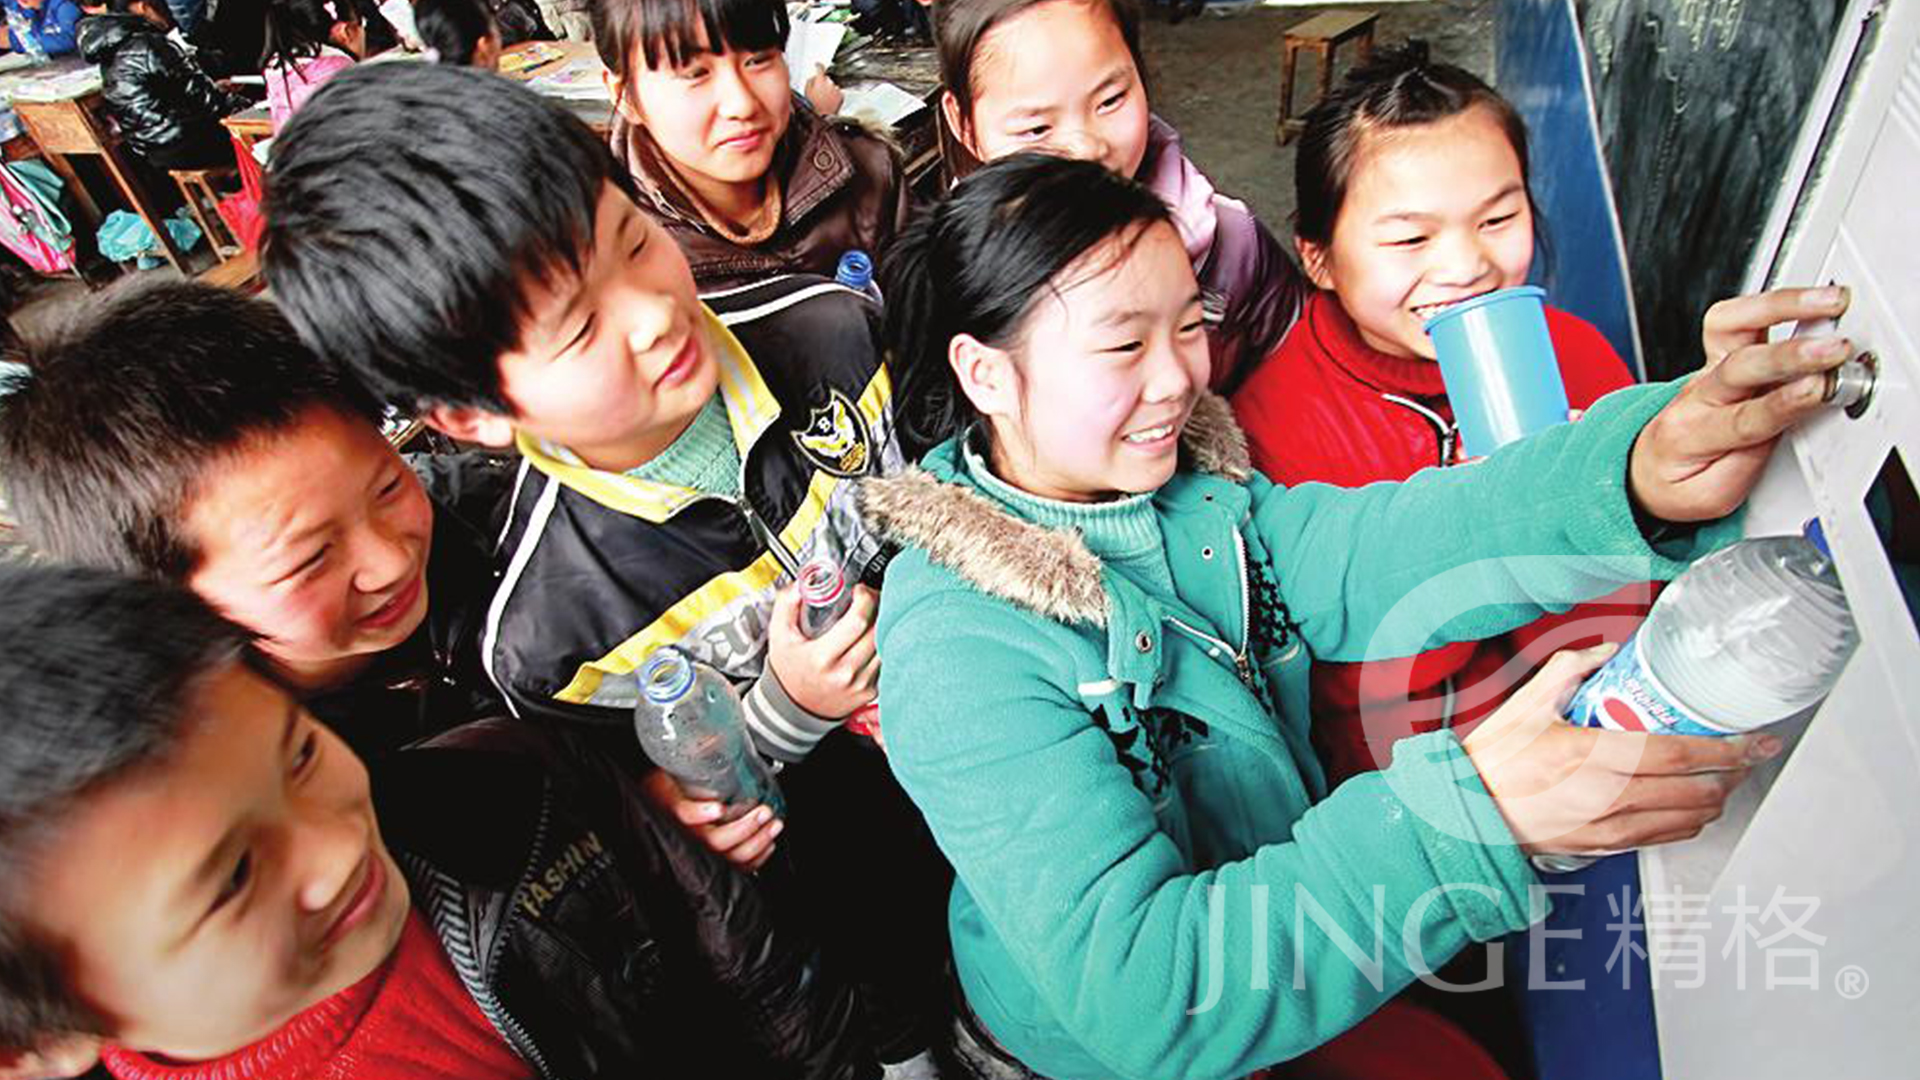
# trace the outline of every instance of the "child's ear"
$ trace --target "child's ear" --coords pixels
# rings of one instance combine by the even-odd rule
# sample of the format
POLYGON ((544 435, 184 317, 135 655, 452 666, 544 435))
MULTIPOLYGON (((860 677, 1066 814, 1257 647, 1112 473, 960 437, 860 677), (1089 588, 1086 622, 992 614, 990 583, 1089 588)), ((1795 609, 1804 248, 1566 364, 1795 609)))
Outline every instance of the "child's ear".
POLYGON ((426 408, 422 417, 429 426, 456 440, 499 448, 511 447, 514 442, 514 429, 511 418, 500 414, 470 406, 435 404, 426 408))
POLYGON ((941 107, 949 131, 976 160, 983 160, 976 146, 972 126, 962 115, 956 98, 951 91, 943 91, 941 97, 941 107))
POLYGON ((0 1080, 34 1080, 47 1077, 78 1077, 92 1069, 99 1063, 101 1040, 94 1036, 67 1035, 58 1037, 47 1044, 32 1051, 22 1051, 0 1048, 0 1080))
POLYGON ((473 59, 473 66, 482 70, 497 71, 502 45, 500 36, 496 33, 485 36, 476 44, 473 59))
POLYGON ((330 43, 359 59, 363 58, 365 43, 364 28, 355 22, 337 21, 330 26, 328 36, 330 43))
POLYGON ((1332 279, 1327 267, 1327 249, 1322 245, 1296 237, 1295 245, 1303 270, 1316 287, 1327 290, 1333 289, 1332 279))
POLYGON ((1016 416, 1020 414, 1019 382, 1011 353, 986 344, 971 335, 959 334, 950 341, 948 359, 960 388, 977 411, 984 416, 1016 416))
POLYGON ((603 67, 602 74, 603 84, 619 115, 630 124, 639 125, 643 123, 643 119, 634 103, 625 92, 625 81, 609 69, 603 67))

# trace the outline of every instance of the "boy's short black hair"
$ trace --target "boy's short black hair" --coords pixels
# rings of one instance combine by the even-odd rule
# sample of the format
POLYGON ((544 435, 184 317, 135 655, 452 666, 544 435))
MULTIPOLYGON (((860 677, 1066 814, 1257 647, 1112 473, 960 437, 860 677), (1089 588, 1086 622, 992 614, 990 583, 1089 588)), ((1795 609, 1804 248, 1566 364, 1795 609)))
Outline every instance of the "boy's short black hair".
POLYGON ((181 526, 202 472, 248 440, 283 430, 316 405, 377 424, 380 409, 370 394, 338 370, 327 368, 308 352, 285 319, 269 302, 211 286, 178 281, 127 293, 114 298, 37 354, 28 372, 12 379, 0 401, 0 479, 29 546, 63 560, 180 582, 197 567, 199 553, 181 526))
POLYGON ((529 282, 550 275, 576 275, 592 251, 597 204, 608 182, 631 193, 631 182, 600 138, 562 105, 490 72, 428 63, 359 65, 330 80, 305 104, 275 142, 266 186, 263 267, 271 289, 311 349, 354 372, 389 401, 410 408, 439 403, 513 414, 501 391, 497 357, 517 346, 529 308, 529 282))
POLYGON ((167 759, 189 724, 186 701, 203 679, 242 659, 249 636, 184 589, 88 568, 13 563, 0 570, 0 731, 0 1059, 41 1048, 63 1034, 103 1034, 102 1021, 74 992, 59 956, 18 919, 24 889, 31 888, 33 862, 76 805, 104 785, 167 759))

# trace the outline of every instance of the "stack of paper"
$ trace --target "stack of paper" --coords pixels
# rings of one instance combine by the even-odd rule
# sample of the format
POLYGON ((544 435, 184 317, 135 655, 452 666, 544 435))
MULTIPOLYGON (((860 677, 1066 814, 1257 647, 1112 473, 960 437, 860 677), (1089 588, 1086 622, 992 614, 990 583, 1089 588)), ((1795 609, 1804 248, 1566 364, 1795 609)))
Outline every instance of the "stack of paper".
POLYGON ((12 86, 6 94, 12 101, 48 102, 74 99, 102 89, 103 82, 100 67, 90 66, 53 73, 28 75, 12 86))
POLYGON ((565 56, 565 51, 552 42, 533 42, 502 55, 499 62, 500 73, 509 75, 539 67, 565 56))
POLYGON ((805 84, 819 69, 831 67, 834 57, 847 34, 847 27, 843 23, 794 20, 791 24, 784 51, 792 89, 797 93, 804 93, 805 84))
POLYGON ((853 85, 843 90, 844 99, 838 114, 885 128, 892 126, 926 106, 923 101, 892 83, 877 81, 853 85))
POLYGON ((527 84, 538 92, 546 95, 569 99, 604 102, 608 100, 604 79, 605 67, 595 54, 577 55, 558 68, 536 75, 527 84))

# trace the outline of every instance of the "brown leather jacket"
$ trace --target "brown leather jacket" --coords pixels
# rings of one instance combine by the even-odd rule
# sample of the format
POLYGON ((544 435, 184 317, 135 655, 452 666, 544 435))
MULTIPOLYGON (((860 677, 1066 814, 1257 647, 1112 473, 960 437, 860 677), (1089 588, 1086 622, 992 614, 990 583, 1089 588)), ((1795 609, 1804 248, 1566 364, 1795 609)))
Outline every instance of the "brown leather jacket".
POLYGON ((645 130, 616 115, 609 139, 614 154, 632 175, 642 195, 641 206, 661 222, 686 254, 699 288, 709 290, 751 283, 778 274, 803 272, 832 277, 841 256, 850 249, 866 251, 879 266, 885 249, 908 218, 910 205, 898 150, 888 139, 844 118, 822 118, 796 95, 792 118, 774 161, 773 174, 783 178, 781 221, 766 241, 748 248, 715 230, 665 176, 669 166, 645 130))

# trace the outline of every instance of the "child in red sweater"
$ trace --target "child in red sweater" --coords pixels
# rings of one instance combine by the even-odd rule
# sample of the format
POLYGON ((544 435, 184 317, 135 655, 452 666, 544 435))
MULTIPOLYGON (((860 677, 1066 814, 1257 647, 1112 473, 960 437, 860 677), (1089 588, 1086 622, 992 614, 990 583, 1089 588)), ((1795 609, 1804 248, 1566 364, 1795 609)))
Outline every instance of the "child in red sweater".
MULTIPOLYGON (((1489 86, 1460 68, 1430 63, 1417 42, 1354 72, 1343 87, 1309 115, 1296 160, 1296 245, 1308 275, 1320 290, 1308 300, 1298 321, 1233 400, 1258 468, 1282 485, 1316 481, 1351 486, 1406 478, 1422 468, 1459 464, 1458 437, 1425 321, 1444 307, 1489 291, 1526 283, 1535 241, 1524 122, 1489 86)), ((1539 662, 1556 649, 1625 639, 1651 597, 1643 586, 1492 640, 1458 643, 1411 658, 1358 664, 1317 664, 1313 677, 1313 731, 1332 783, 1388 764, 1394 741, 1419 732, 1470 725, 1489 713, 1539 662)), ((1598 331, 1574 316, 1548 308, 1548 323, 1570 404, 1577 410, 1634 379, 1598 331)))
POLYGON ((880 1069, 847 1029, 859 1003, 805 942, 773 920, 753 885, 641 794, 636 780, 570 734, 497 721, 473 723, 365 764, 296 700, 240 629, 183 588, 93 570, 20 563, 0 572, 0 902, 0 1078, 76 1075, 98 1058, 118 1080, 400 1080, 740 1076, 870 1080, 880 1069))

